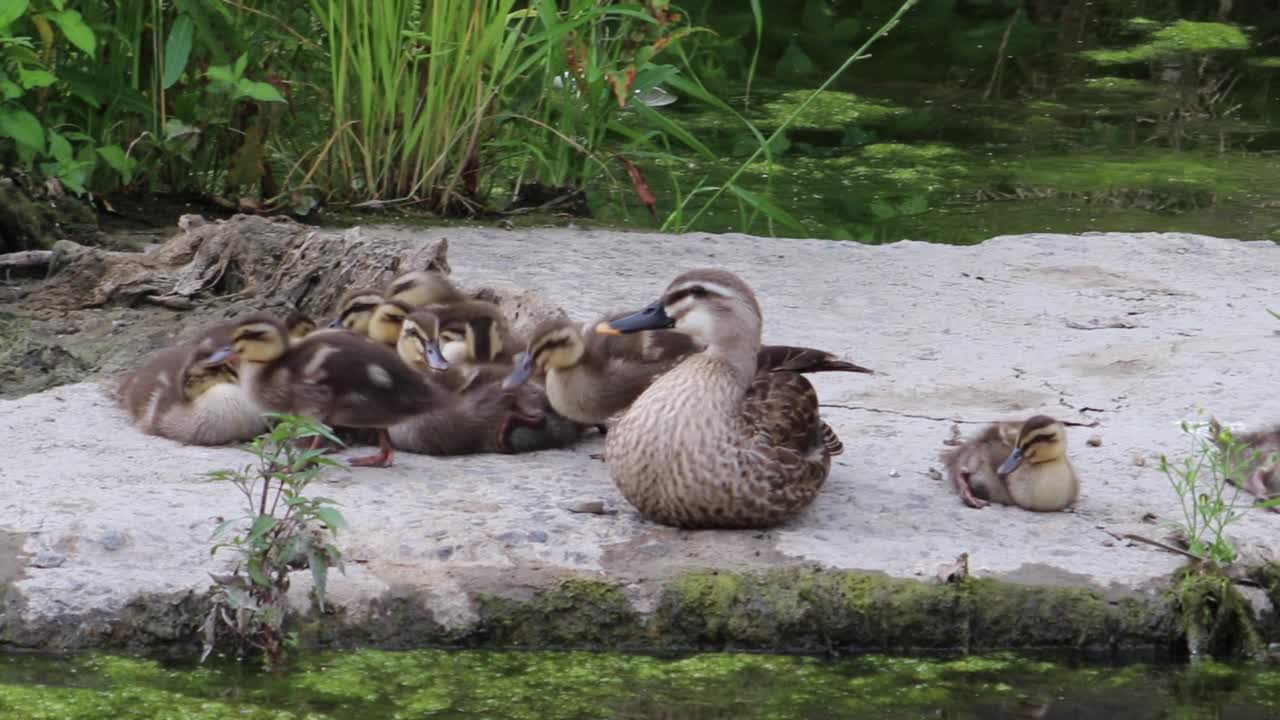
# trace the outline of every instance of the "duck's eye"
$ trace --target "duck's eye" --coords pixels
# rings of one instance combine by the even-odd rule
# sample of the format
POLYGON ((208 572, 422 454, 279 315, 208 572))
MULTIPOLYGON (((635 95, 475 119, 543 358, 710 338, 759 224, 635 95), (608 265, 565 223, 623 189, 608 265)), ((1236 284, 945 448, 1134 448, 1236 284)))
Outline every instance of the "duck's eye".
POLYGON ((695 286, 689 289, 689 294, 696 298, 705 298, 708 294, 707 290, 701 286, 695 286))

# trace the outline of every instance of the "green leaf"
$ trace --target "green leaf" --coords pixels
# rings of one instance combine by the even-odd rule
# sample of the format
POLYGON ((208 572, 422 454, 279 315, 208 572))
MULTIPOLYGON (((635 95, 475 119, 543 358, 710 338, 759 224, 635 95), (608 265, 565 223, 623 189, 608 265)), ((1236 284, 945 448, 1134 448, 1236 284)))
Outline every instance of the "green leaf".
POLYGON ((133 158, 129 157, 119 145, 110 145, 97 148, 96 152, 108 165, 120 175, 125 184, 131 182, 136 162, 133 158))
POLYGON ((59 25, 67 39, 74 45, 91 57, 95 57, 96 47, 96 38, 91 28, 86 24, 78 11, 72 10, 60 11, 49 15, 50 19, 59 25))
POLYGON ((221 65, 210 65, 206 71, 205 76, 211 81, 217 83, 224 83, 228 85, 235 85, 235 79, 229 66, 221 65))
POLYGON ((22 96, 25 91, 17 84, 10 80, 6 77, 0 76, 0 101, 16 99, 22 96))
POLYGON ((29 4, 28 0, 0 0, 0 29, 4 29, 26 13, 29 4))
POLYGON ((731 183, 727 188, 741 199, 773 220, 787 226, 800 233, 804 238, 809 231, 791 214, 764 196, 756 194, 731 183))
POLYGON ((19 78, 18 82, 24 89, 31 89, 43 87, 47 87, 55 83, 57 79, 53 74, 47 71, 39 69, 33 70, 28 70, 20 67, 18 72, 19 78))
POLYGON ((314 510, 314 515, 326 525, 332 532, 346 526, 345 518, 337 509, 330 507, 319 507, 314 510))
POLYGON ((236 59, 234 70, 233 72, 234 78, 238 79, 242 78, 247 67, 248 58, 246 53, 241 55, 236 59))
POLYGON ((247 564, 247 569, 251 579, 256 585, 267 587, 271 585, 270 580, 263 572, 260 566, 260 562, 257 557, 252 557, 247 564))
POLYGON ((44 132, 39 120, 29 112, 22 109, 7 107, 0 107, 0 136, 11 138, 19 144, 38 153, 45 153, 44 132))
POLYGON ((268 83, 264 82, 241 79, 237 84, 237 96, 250 98, 256 100, 271 102, 285 102, 285 98, 280 93, 274 86, 268 83))
POLYGON ((275 527, 278 521, 274 516, 264 514, 257 517, 251 527, 247 540, 251 542, 261 539, 264 535, 275 527))
POLYGON ((182 14, 175 20, 165 44, 164 54, 164 69, 162 83, 163 90, 173 86, 180 77, 186 66, 191 52, 194 27, 194 23, 189 15, 182 14))
POLYGON ((51 129, 48 133, 49 147, 50 154, 62 165, 69 165, 75 162, 72 147, 65 137, 51 129))

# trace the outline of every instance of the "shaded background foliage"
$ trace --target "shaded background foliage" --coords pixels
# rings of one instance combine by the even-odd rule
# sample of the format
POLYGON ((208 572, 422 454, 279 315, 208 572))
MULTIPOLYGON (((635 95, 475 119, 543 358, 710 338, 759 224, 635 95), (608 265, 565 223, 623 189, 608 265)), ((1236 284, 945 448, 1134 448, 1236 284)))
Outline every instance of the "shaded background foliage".
POLYGON ((5 0, 0 5, 0 165, 58 180, 52 190, 90 197, 105 211, 122 197, 167 194, 241 211, 311 213, 316 207, 424 210, 448 216, 537 211, 595 215, 605 221, 689 229, 686 206, 728 186, 695 227, 878 241, 906 236, 971 242, 978 233, 1026 230, 1013 219, 998 224, 978 206, 1015 199, 1031 218, 1087 206, 1108 208, 1100 224, 1170 229, 1166 216, 1181 213, 1189 230, 1219 221, 1221 214, 1193 215, 1211 207, 1248 220, 1236 233, 1265 235, 1280 228, 1267 210, 1276 197, 1275 179, 1250 182, 1280 145, 1274 77, 1280 70, 1280 0, 926 0, 786 129, 742 175, 729 177, 797 105, 900 7, 899 0, 642 1, 395 0, 373 5, 345 0, 5 0), (675 94, 675 105, 652 107, 634 97, 660 87, 675 94), (1078 184, 1066 158, 1094 165, 1095 182, 1078 184), (978 226, 973 235, 956 236, 960 222, 978 226))

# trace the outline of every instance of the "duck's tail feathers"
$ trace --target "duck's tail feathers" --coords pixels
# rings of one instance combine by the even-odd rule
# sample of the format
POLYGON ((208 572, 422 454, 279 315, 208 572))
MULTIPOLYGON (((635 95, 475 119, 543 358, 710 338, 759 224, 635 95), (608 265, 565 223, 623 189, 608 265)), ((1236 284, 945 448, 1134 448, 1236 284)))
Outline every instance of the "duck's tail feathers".
POLYGON ((829 456, 836 456, 842 454, 844 449, 842 442, 832 427, 828 424, 824 422, 822 428, 822 437, 824 446, 829 456))
POLYGON ((833 371, 875 374, 873 370, 853 363, 841 360, 829 352, 807 347, 779 345, 766 345, 761 348, 758 354, 758 365, 774 371, 787 371, 803 373, 833 371))

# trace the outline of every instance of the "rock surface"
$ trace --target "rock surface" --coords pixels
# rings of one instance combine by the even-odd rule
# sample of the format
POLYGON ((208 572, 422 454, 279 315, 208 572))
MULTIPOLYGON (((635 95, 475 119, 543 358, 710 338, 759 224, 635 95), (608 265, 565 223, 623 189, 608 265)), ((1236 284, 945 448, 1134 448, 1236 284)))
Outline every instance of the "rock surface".
MULTIPOLYGON (((399 454, 394 468, 332 472, 316 492, 338 499, 351 527, 338 538, 349 562, 346 575, 331 575, 331 601, 352 619, 386 610, 388 597, 412 597, 438 626, 459 629, 476 623, 486 597, 528 597, 572 577, 615 582, 640 615, 653 611, 665 586, 687 570, 756 571, 800 566, 863 571, 937 584, 938 570, 968 552, 971 575, 1035 586, 1082 588, 1155 600, 1183 558, 1114 537, 1128 532, 1165 540, 1162 522, 1180 518, 1178 501, 1158 467, 1160 454, 1181 455, 1191 448, 1179 421, 1197 419, 1198 407, 1246 427, 1279 421, 1273 379, 1280 323, 1267 314, 1280 261, 1278 246, 1180 234, 1033 235, 996 238, 973 248, 906 242, 883 246, 728 235, 665 235, 575 230, 507 231, 488 229, 381 230, 427 240, 447 236, 453 275, 466 284, 528 288, 560 304, 577 320, 648 303, 679 270, 714 264, 737 272, 756 288, 764 311, 766 341, 821 347, 883 372, 876 376, 825 374, 813 376, 829 421, 845 442, 825 490, 801 518, 769 532, 686 532, 642 522, 611 485, 606 464, 588 457, 604 446, 596 437, 575 448, 527 455, 438 458, 399 454), (955 423, 966 436, 986 421, 1042 413, 1097 426, 1069 428, 1070 449, 1084 486, 1075 512, 1043 515, 1003 507, 969 510, 931 473, 955 423)), ((143 596, 179 599, 204 592, 226 562, 209 556, 208 533, 240 508, 234 488, 201 477, 209 470, 237 465, 248 457, 237 449, 187 447, 136 432, 96 383, 79 383, 0 403, 0 590, 10 634, 73 622, 98 639, 143 596)), ((1252 512, 1232 528, 1231 535, 1252 562, 1277 561, 1280 515, 1252 512)), ((298 573, 293 592, 304 607, 307 573, 298 573)))

